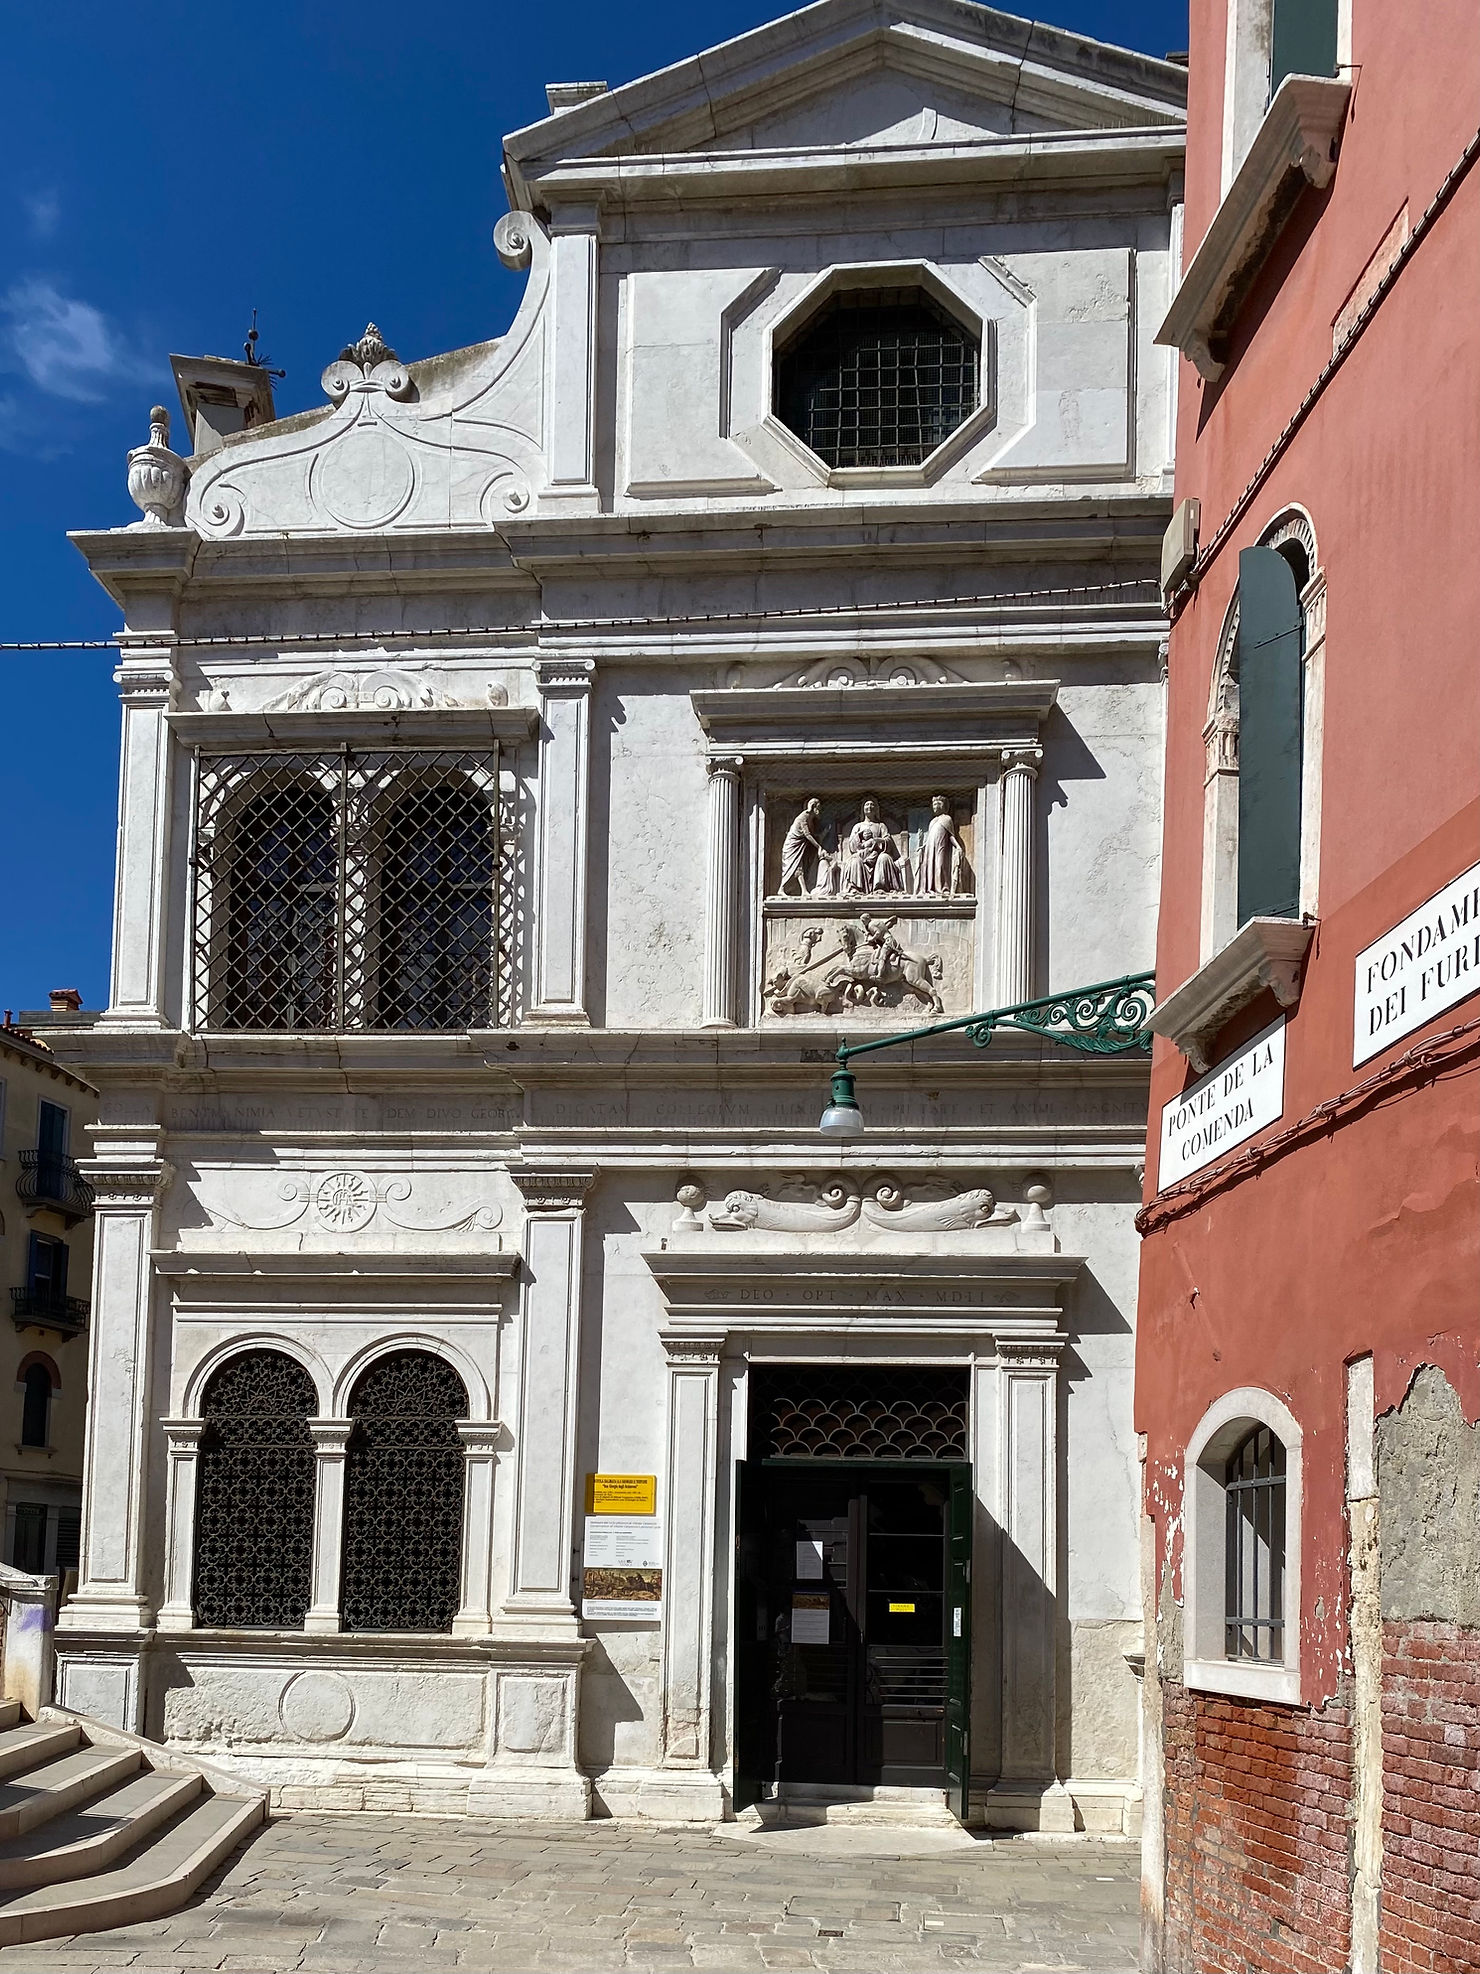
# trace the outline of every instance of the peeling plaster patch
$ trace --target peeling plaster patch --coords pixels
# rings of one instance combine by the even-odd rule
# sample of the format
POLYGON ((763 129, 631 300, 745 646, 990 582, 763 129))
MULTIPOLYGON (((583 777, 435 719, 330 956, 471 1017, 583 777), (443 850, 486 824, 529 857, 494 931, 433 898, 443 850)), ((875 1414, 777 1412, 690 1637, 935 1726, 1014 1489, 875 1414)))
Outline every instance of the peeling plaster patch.
POLYGON ((1431 1620, 1469 1626, 1480 1624, 1480 1551, 1472 1540, 1456 1540, 1456 1531, 1473 1531, 1480 1523, 1480 1424, 1467 1425, 1460 1397, 1440 1368, 1428 1364, 1417 1372, 1401 1405, 1377 1422, 1382 1614, 1385 1620, 1431 1620))

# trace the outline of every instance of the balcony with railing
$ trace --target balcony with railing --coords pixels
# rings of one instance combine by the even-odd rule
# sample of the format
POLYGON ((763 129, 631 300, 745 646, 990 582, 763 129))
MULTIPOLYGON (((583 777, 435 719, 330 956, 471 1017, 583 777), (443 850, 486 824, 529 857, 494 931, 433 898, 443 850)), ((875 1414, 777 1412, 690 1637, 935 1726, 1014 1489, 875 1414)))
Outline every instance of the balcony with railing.
POLYGON ((89 1301, 77 1297, 55 1294, 44 1285, 11 1288, 13 1321, 19 1331, 31 1327, 42 1327, 70 1337, 80 1333, 86 1326, 90 1310, 89 1301))
POLYGON ((16 1194, 27 1208, 46 1208, 60 1213, 70 1225, 93 1213, 94 1191, 82 1177, 75 1162, 67 1155, 40 1149, 30 1149, 19 1152, 20 1170, 16 1179, 16 1194))

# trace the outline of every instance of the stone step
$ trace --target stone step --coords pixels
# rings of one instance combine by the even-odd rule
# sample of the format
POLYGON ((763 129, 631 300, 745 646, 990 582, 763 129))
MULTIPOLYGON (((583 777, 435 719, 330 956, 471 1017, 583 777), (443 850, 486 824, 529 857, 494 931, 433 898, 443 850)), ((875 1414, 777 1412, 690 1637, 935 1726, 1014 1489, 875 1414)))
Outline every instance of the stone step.
POLYGON ((0 1731, 21 1724, 22 1712, 19 1701, 12 1699, 0 1700, 0 1731))
POLYGON ((83 1740, 81 1727, 73 1723, 51 1721, 19 1725, 0 1731, 0 1778, 11 1776, 40 1765, 77 1748, 83 1740))
POLYGON ((0 1891, 18 1891, 103 1871, 200 1796, 204 1785, 198 1774, 175 1775, 147 1770, 40 1829, 0 1843, 0 1891))
POLYGON ((903 1829, 954 1830, 961 1827, 948 1805, 944 1790, 930 1789, 833 1787, 825 1785, 788 1785, 780 1798, 759 1803, 741 1814, 757 1826, 769 1828, 796 1828, 842 1825, 903 1829))
POLYGON ((11 1839, 102 1794, 136 1773, 143 1763, 139 1750, 84 1746, 43 1765, 20 1773, 0 1784, 0 1839, 11 1839))
POLYGON ((0 1903, 0 1945, 28 1942, 145 1921, 177 1909, 232 1850, 262 1822, 265 1812, 261 1798, 210 1796, 186 1809, 175 1822, 150 1837, 136 1855, 114 1869, 32 1889, 0 1903))

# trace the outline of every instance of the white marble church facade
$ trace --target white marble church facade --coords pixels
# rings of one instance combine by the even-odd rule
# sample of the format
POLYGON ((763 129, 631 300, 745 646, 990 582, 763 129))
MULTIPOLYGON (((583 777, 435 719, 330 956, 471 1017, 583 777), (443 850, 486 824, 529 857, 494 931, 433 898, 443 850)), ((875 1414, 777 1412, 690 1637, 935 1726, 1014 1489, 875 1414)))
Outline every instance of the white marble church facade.
POLYGON ((888 1391, 920 1370, 957 1377, 975 1507, 970 1576, 970 1810, 1002 1826, 1130 1828, 1137 1808, 1138 1484, 1130 1389, 1145 1063, 1092 1059, 1008 1030, 979 1052, 957 1033, 859 1065, 867 1136, 841 1149, 816 1132, 835 1045, 1149 967, 1160 835, 1161 623, 1155 573, 1171 488, 1172 360, 1151 342, 1169 299, 1183 140, 1178 70, 947 0, 829 0, 633 85, 553 88, 553 114, 508 138, 499 252, 528 282, 506 335, 415 364, 369 333, 324 371, 325 404, 176 459, 162 439, 130 474, 145 520, 75 539, 124 614, 122 819, 112 1003, 97 1025, 52 1036, 100 1090, 94 1326, 82 1580, 58 1627, 62 1702, 243 1767, 292 1804, 709 1818, 726 1814, 734 1768, 736 1461, 756 1456, 759 1380, 837 1374, 888 1391), (581 1544, 588 1474, 654 1475, 661 1617, 582 1617, 581 1544), (946 370, 955 411, 931 434, 859 429, 836 369, 892 312, 946 370), (422 1394, 370 1400, 416 1354, 422 1394))

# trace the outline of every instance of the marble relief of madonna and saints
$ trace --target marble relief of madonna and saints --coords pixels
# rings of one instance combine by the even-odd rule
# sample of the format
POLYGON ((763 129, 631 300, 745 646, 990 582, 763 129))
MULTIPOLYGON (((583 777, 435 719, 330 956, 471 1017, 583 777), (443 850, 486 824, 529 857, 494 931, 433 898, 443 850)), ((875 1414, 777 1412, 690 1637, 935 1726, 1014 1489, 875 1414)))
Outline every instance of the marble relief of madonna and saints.
MULTIPOLYGON (((938 793, 885 806, 876 796, 833 802, 814 795, 790 806, 766 900, 767 950, 763 1000, 769 1015, 832 1014, 912 1005, 938 1015, 946 1009, 941 988, 949 972, 970 975, 970 918, 975 885, 970 849, 972 804, 938 793), (815 924, 805 920, 818 911, 825 915, 815 924)), ((969 994, 969 977, 958 984, 969 994)))

